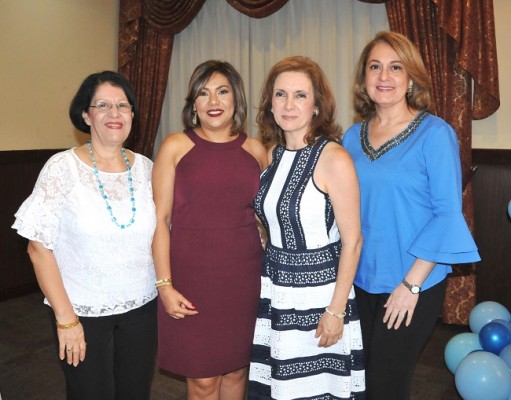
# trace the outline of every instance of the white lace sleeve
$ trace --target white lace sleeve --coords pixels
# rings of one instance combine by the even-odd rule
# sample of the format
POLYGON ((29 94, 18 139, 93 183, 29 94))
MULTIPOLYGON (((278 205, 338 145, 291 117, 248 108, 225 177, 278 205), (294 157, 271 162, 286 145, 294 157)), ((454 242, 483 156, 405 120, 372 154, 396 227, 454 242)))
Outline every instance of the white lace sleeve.
POLYGON ((152 160, 151 160, 145 156, 140 154, 136 154, 136 156, 140 159, 141 163, 143 166, 142 170, 143 172, 143 178, 148 184, 149 189, 151 190, 151 195, 152 193, 152 172, 153 164, 152 160))
POLYGON ((59 227, 60 212, 68 194, 71 190, 75 181, 76 172, 71 170, 72 163, 69 162, 70 152, 74 150, 68 150, 56 154, 47 161, 40 173, 32 193, 23 203, 15 215, 16 219, 12 227, 17 230, 18 234, 30 240, 41 242, 45 248, 53 250, 58 237, 59 227))

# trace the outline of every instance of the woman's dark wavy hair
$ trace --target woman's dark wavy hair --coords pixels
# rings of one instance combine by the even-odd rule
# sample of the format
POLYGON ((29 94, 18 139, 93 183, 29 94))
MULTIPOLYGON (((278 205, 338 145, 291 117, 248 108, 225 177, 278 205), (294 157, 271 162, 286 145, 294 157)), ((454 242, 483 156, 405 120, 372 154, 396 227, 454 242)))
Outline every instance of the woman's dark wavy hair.
POLYGON ((134 121, 138 114, 138 105, 134 91, 131 85, 127 79, 119 73, 111 71, 102 71, 88 76, 82 83, 71 102, 69 109, 69 116, 75 128, 83 132, 90 134, 90 126, 86 124, 83 118, 83 113, 88 111, 89 107, 98 87, 104 83, 108 83, 123 90, 128 100, 132 107, 133 119, 134 121))
POLYGON ((394 32, 383 31, 376 34, 374 38, 367 44, 361 54, 355 70, 355 78, 353 90, 355 110, 363 119, 375 113, 375 103, 369 98, 365 84, 367 61, 371 52, 376 45, 382 43, 388 44, 397 54, 402 62, 406 71, 413 82, 413 87, 411 95, 407 95, 406 99, 409 107, 418 110, 430 110, 432 103, 430 95, 431 81, 422 58, 417 48, 408 38, 401 34, 394 32))
POLYGON ((274 144, 285 144, 285 139, 283 131, 278 125, 275 120, 272 111, 272 101, 275 81, 280 74, 284 72, 299 72, 305 74, 311 82, 313 88, 314 102, 315 106, 319 111, 318 115, 313 117, 309 127, 309 131, 305 139, 310 146, 318 137, 324 137, 338 139, 343 131, 336 121, 336 104, 331 87, 327 79, 319 65, 308 57, 300 56, 293 56, 284 59, 275 64, 271 69, 262 88, 260 102, 256 119, 259 127, 259 131, 263 144, 268 147, 274 144))
POLYGON ((243 79, 234 67, 228 62, 216 60, 209 60, 202 63, 196 67, 189 81, 188 91, 182 113, 182 121, 185 129, 192 129, 200 125, 200 119, 196 125, 193 122, 194 105, 195 101, 203 89, 214 73, 218 73, 226 77, 230 84, 233 90, 234 102, 234 111, 231 131, 231 135, 235 135, 243 131, 247 115, 247 105, 244 87, 243 79))

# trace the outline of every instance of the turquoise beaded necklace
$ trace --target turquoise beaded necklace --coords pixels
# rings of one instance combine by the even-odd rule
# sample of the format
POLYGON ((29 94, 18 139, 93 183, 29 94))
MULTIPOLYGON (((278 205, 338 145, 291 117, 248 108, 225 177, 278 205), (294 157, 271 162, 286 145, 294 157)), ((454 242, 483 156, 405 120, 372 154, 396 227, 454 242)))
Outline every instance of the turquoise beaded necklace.
POLYGON ((132 206, 132 215, 128 224, 120 224, 117 219, 113 214, 112 208, 108 201, 108 197, 104 190, 104 186, 101 181, 99 177, 99 173, 97 168, 97 164, 95 158, 93 154, 91 141, 89 140, 87 143, 89 152, 93 166, 93 170, 100 193, 105 202, 108 211, 111 217, 111 221, 120 228, 123 229, 130 227, 135 221, 136 210, 134 192, 133 181, 131 171, 131 167, 125 149, 121 147, 121 152, 125 162, 128 175, 130 198, 132 206))

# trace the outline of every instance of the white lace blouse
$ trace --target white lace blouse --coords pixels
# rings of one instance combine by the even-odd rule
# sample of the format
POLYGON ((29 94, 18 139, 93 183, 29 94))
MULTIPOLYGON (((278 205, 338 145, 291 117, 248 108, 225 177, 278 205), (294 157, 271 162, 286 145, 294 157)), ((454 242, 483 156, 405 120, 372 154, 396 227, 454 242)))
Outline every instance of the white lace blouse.
MULTIPOLYGON (((119 314, 138 308, 156 297, 155 276, 151 250, 151 244, 156 224, 151 182, 152 161, 137 153, 132 168, 132 174, 136 209, 135 222, 123 230, 112 221, 110 214, 100 193, 93 169, 78 158, 73 148, 56 154, 49 159, 41 171, 33 191, 18 210, 13 228, 22 236, 30 240, 41 242, 45 248, 52 250, 60 270, 65 288, 77 315, 91 317, 119 314)), ((99 177, 102 182, 114 215, 120 223, 128 223, 132 215, 132 206, 129 193, 128 173, 107 173, 99 171, 99 177)))

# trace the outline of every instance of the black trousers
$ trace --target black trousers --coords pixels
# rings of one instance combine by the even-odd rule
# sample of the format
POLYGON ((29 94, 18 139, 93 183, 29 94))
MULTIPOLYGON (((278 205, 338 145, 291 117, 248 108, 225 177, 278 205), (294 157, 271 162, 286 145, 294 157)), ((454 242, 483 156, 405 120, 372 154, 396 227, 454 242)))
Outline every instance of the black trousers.
POLYGON ((384 305, 389 297, 390 293, 371 294, 355 286, 356 296, 361 324, 366 365, 366 391, 368 400, 408 400, 410 396, 411 382, 415 366, 421 352, 433 331, 441 311, 446 285, 446 279, 431 288, 420 293, 411 324, 407 328, 403 322, 399 329, 389 329, 383 322, 385 311, 384 305))
MULTIPOLYGON (((87 348, 85 360, 79 363, 77 367, 70 365, 65 361, 60 361, 66 379, 67 393, 67 400, 148 400, 150 396, 150 388, 155 366, 155 360, 157 337, 156 306, 156 299, 139 308, 123 314, 101 317, 79 317, 84 329, 87 348)), ((51 313, 54 321, 53 311, 51 313)))

